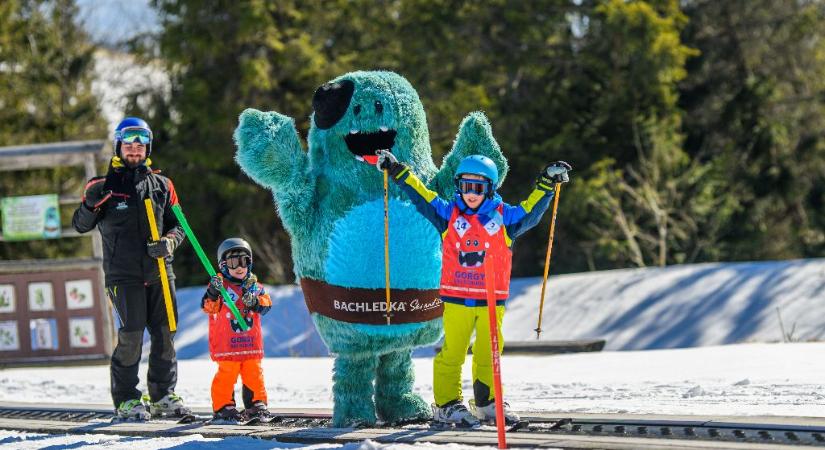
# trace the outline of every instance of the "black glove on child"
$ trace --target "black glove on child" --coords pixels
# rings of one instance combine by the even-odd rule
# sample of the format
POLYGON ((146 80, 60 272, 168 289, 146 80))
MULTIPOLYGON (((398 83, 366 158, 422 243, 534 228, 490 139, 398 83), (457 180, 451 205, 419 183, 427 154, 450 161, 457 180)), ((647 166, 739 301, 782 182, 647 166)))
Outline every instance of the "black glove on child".
POLYGON ((375 152, 378 157, 376 164, 376 168, 380 171, 387 170, 389 175, 395 179, 401 171, 403 171, 406 166, 398 161, 398 160, 389 150, 379 150, 375 152))
POLYGON ((172 254, 176 246, 175 242, 171 238, 163 237, 156 241, 151 240, 147 242, 147 252, 150 257, 155 258, 166 258, 172 254))
POLYGON ((572 170, 572 167, 567 163, 563 161, 558 161, 550 164, 545 167, 538 176, 537 183, 549 187, 553 187, 555 183, 564 183, 569 182, 569 177, 568 172, 572 170))

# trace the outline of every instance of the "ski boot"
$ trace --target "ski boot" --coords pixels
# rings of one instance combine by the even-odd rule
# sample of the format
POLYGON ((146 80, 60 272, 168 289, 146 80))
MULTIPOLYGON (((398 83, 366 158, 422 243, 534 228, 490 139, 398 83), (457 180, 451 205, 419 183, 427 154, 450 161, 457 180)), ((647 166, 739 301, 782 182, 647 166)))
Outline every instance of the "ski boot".
POLYGON ((157 418, 165 417, 182 419, 192 415, 191 410, 184 405, 181 397, 174 393, 169 393, 158 401, 152 403, 146 395, 143 400, 147 401, 149 407, 149 411, 152 417, 157 418))
POLYGON ((460 400, 454 400, 440 407, 432 403, 433 417, 433 425, 440 426, 470 428, 479 427, 480 421, 472 414, 468 410, 460 400))
POLYGON ((120 403, 115 413, 114 421, 145 421, 150 420, 151 416, 140 399, 132 399, 120 403))
POLYGON ((273 415, 268 411, 267 406, 264 402, 260 401, 255 401, 250 407, 246 408, 242 414, 243 420, 248 421, 253 419, 257 419, 262 422, 267 422, 273 418, 273 415))
MULTIPOLYGON (((494 425, 496 421, 496 409, 495 402, 494 400, 484 406, 478 406, 475 401, 469 402, 471 412, 481 422, 494 425)), ((512 426, 521 422, 520 417, 515 413, 509 409, 509 405, 507 402, 503 402, 505 425, 512 426)))
POLYGON ((236 408, 234 404, 228 404, 223 407, 214 413, 213 419, 210 422, 213 424, 237 424, 243 422, 244 420, 240 412, 236 408))

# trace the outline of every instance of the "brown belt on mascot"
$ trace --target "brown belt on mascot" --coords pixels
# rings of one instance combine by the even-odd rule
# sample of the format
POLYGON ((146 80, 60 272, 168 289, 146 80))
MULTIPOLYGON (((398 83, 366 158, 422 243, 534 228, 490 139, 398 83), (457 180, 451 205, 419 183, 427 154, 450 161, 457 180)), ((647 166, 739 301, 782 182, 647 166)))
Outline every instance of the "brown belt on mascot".
MULTIPOLYGON (((384 289, 347 288, 303 277, 300 281, 307 307, 310 312, 315 312, 333 319, 353 323, 376 324, 386 324, 386 301, 384 289)), ((391 302, 391 315, 393 324, 423 322, 439 318, 443 315, 443 304, 440 298, 438 289, 427 290, 415 289, 392 289, 391 302)))

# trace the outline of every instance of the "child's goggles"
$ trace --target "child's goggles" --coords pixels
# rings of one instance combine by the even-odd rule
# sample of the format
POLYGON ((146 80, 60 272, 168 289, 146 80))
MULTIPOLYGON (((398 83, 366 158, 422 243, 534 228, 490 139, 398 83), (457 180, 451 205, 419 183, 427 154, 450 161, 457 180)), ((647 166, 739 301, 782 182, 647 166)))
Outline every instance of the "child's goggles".
POLYGON ((457 180, 457 184, 459 191, 463 194, 471 193, 479 195, 486 195, 487 193, 492 191, 492 186, 490 182, 484 180, 472 179, 465 179, 461 178, 457 180))
POLYGON ((139 143, 145 145, 149 144, 152 140, 152 134, 150 130, 143 128, 125 128, 120 131, 120 138, 121 142, 129 144, 134 143, 139 143))
POLYGON ((247 255, 238 255, 234 256, 229 256, 225 258, 226 266, 230 269, 235 269, 239 267, 245 268, 250 266, 252 263, 252 258, 247 255))

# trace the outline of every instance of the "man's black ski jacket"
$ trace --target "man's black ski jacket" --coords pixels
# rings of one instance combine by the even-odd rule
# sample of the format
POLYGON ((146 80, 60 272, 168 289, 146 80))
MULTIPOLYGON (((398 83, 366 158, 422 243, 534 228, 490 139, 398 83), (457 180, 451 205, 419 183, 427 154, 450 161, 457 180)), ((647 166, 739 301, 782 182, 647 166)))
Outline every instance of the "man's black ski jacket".
MULTIPOLYGON (((85 193, 98 189, 105 194, 111 193, 110 197, 95 210, 87 206, 84 200, 74 213, 72 221, 73 228, 82 234, 98 226, 103 242, 103 263, 106 286, 126 284, 154 284, 160 282, 158 262, 147 254, 147 244, 151 235, 143 199, 151 198, 159 234, 173 240, 176 248, 186 237, 171 209, 178 201, 172 181, 143 164, 133 170, 113 161, 106 176, 93 178, 86 185, 85 193)), ((171 256, 166 258, 166 269, 169 279, 174 279, 171 256)))

